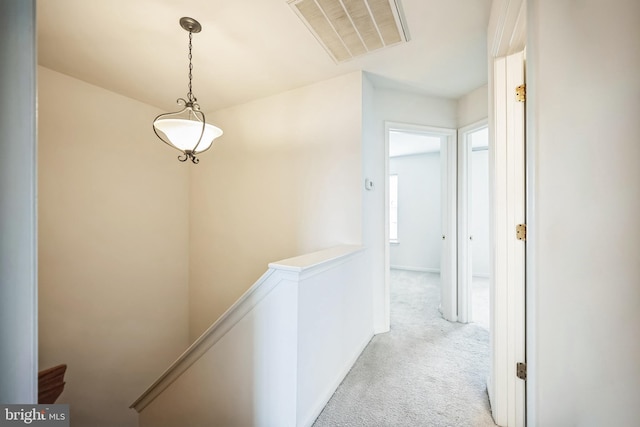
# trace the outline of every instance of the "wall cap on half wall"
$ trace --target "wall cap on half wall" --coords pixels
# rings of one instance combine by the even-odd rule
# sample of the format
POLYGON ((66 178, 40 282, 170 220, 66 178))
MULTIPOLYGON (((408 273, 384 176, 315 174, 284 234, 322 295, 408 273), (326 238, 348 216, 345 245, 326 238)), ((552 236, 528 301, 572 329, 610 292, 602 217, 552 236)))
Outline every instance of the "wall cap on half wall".
POLYGON ((282 282, 299 281, 316 275, 336 267, 350 260, 355 256, 364 252, 364 247, 356 245, 342 245, 312 253, 271 263, 268 270, 215 322, 152 384, 129 406, 139 413, 200 358, 252 310, 275 288, 282 282))
POLYGON ((364 251, 364 247, 357 245, 341 245, 311 253, 274 262, 269 264, 269 268, 288 271, 303 272, 319 267, 334 260, 364 251))

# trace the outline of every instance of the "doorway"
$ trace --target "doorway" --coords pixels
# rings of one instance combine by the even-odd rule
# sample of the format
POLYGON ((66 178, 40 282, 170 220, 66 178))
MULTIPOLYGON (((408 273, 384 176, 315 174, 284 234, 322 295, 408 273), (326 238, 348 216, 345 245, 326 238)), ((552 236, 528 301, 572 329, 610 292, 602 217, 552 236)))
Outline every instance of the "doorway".
POLYGON ((440 273, 441 253, 442 249, 441 238, 441 138, 433 135, 395 130, 389 132, 389 151, 390 224, 390 268, 435 273, 440 273))
POLYGON ((489 140, 487 120, 483 120, 460 129, 459 133, 458 228, 458 321, 464 323, 475 322, 489 330, 490 325, 489 300, 490 245, 489 240, 490 203, 489 192, 489 140))
MULTIPOLYGON (((455 218, 456 213, 457 133, 452 129, 386 122, 385 176, 395 175, 394 181, 397 185, 397 197, 392 206, 391 183, 387 177, 385 221, 386 226, 385 265, 385 311, 389 314, 390 300, 390 269, 392 265, 402 268, 440 273, 440 309, 444 318, 450 321, 457 321, 457 226, 455 218)), ((386 319, 388 329, 390 321, 388 315, 386 319)))
MULTIPOLYGON (((483 286, 486 309, 484 327, 459 323, 458 303, 458 200, 458 132, 452 129, 442 129, 396 124, 387 124, 386 134, 387 146, 386 156, 387 196, 386 211, 387 221, 387 305, 390 294, 394 296, 394 323, 390 335, 401 333, 404 319, 413 316, 412 322, 426 328, 418 336, 436 336, 430 343, 431 350, 438 351, 432 342, 447 342, 458 334, 450 350, 457 354, 469 350, 469 341, 478 344, 477 348, 469 354, 464 369, 472 369, 478 376, 469 381, 480 385, 477 397, 487 405, 486 380, 490 374, 489 301, 489 267, 485 265, 483 286), (437 293, 429 293, 426 300, 407 290, 415 289, 414 284, 431 283, 437 285, 437 293), (429 308, 438 295, 440 300, 440 313, 429 308), (428 319, 427 325, 419 324, 423 319, 428 319), (428 313, 436 314, 430 319, 428 313), (470 339, 465 341, 462 336, 470 339)), ((484 215, 488 223, 488 133, 486 120, 473 129, 477 133, 469 137, 469 162, 473 161, 473 152, 480 158, 475 172, 484 172, 485 177, 483 189, 485 194, 484 207, 487 211, 484 215), (480 166, 484 159, 484 169, 480 166)), ((455 367, 444 368, 452 359, 449 352, 444 349, 442 354, 431 353, 426 365, 433 366, 442 363, 441 370, 449 380, 460 370, 462 363, 455 367)), ((488 224, 479 238, 488 239, 488 224)), ((488 262, 488 247, 483 254, 488 262)), ((489 416, 486 425, 494 425, 489 416)), ((458 392, 464 387, 455 387, 458 392)))

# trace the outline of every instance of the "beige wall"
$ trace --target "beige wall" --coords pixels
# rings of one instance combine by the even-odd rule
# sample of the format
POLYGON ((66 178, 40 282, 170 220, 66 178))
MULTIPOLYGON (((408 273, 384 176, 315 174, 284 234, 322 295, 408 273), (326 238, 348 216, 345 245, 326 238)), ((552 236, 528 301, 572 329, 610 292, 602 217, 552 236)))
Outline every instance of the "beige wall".
POLYGON ((66 388, 59 402, 71 404, 73 425, 84 426, 137 426, 137 414, 127 407, 187 346, 188 218, 188 169, 191 165, 178 163, 175 153, 157 141, 151 130, 151 122, 158 110, 143 104, 41 67, 39 71, 39 152, 39 344, 41 369, 60 363, 68 363, 66 388))
POLYGON ((306 253, 343 243, 361 243, 361 141, 362 75, 357 72, 217 112, 209 116, 226 133, 191 171, 190 224, 190 337, 193 341, 266 271, 269 262, 306 253))

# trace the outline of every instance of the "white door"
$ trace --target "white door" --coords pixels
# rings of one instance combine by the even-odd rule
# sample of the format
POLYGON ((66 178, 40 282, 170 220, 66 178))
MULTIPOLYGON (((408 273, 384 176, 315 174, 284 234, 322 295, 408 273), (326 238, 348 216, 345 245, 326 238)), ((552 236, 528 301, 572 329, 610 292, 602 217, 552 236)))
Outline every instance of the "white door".
MULTIPOLYGON (((475 149, 487 150, 487 120, 482 120, 459 130, 458 141, 458 258, 457 266, 458 276, 458 322, 465 323, 474 321, 472 308, 473 278, 474 274, 488 275, 487 257, 489 248, 488 241, 488 221, 484 221, 487 226, 476 229, 473 224, 479 225, 474 216, 474 199, 478 194, 473 194, 474 186, 484 188, 489 182, 479 183, 473 181, 474 174, 473 161, 475 149), (482 253, 483 257, 478 257, 483 271, 473 271, 474 261, 473 253, 482 253), (475 247, 474 234, 479 237, 479 246, 475 247)), ((482 219, 486 218, 488 207, 488 197, 481 198, 486 205, 483 214, 478 216, 482 219)))
POLYGON ((516 100, 516 88, 524 83, 524 51, 509 56, 495 58, 493 79, 494 97, 493 137, 490 146, 493 175, 492 183, 493 215, 493 248, 491 304, 493 308, 491 316, 492 346, 492 365, 489 389, 494 420, 501 426, 516 427, 525 426, 525 381, 517 377, 516 367, 518 363, 525 363, 525 241, 517 239, 516 230, 517 224, 525 224, 525 103, 516 100))
POLYGON ((440 156, 441 162, 441 208, 442 242, 440 274, 441 282, 441 308, 443 317, 448 321, 458 321, 457 251, 457 223, 456 219, 457 211, 457 189, 456 185, 457 177, 457 156, 456 137, 454 132, 454 136, 442 135, 440 156))

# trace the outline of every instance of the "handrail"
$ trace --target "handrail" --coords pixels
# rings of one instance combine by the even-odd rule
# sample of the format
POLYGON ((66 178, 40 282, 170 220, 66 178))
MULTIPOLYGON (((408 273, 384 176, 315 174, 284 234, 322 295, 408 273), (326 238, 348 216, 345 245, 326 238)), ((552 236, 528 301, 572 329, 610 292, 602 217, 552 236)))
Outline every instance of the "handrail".
POLYGON ((269 263, 269 269, 215 322, 193 343, 183 352, 169 368, 129 406, 139 413, 217 342, 236 324, 276 287, 280 280, 270 280, 277 271, 284 275, 295 274, 305 278, 310 277, 325 270, 339 261, 344 262, 365 249, 361 246, 355 245, 342 245, 316 252, 275 262, 269 263))

